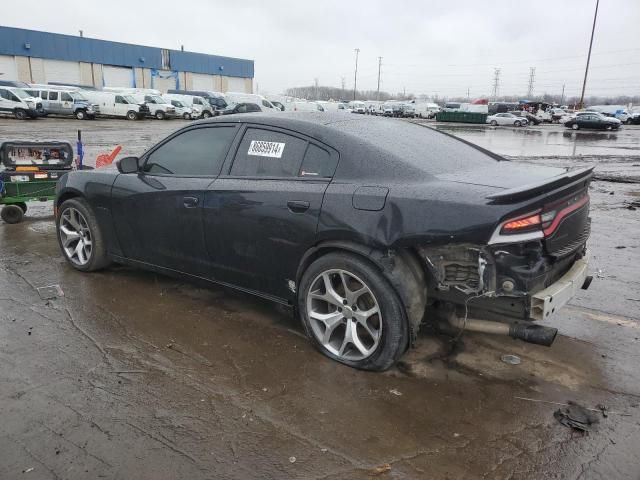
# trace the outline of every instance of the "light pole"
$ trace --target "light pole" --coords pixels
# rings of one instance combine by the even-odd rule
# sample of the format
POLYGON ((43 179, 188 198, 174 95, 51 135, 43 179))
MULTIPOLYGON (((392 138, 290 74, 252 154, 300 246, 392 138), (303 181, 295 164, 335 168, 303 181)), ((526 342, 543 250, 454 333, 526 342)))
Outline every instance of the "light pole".
POLYGON ((354 49, 354 50, 356 54, 355 59, 355 66, 354 81, 353 100, 356 100, 357 80, 358 59, 358 57, 360 50, 359 48, 354 49))
POLYGON ((591 35, 588 53, 588 56, 586 65, 584 78, 581 95, 579 104, 579 108, 583 108, 584 102, 584 98, 586 86, 588 72, 593 41, 596 23, 598 8, 599 4, 599 0, 596 0, 596 5, 593 22, 591 35))

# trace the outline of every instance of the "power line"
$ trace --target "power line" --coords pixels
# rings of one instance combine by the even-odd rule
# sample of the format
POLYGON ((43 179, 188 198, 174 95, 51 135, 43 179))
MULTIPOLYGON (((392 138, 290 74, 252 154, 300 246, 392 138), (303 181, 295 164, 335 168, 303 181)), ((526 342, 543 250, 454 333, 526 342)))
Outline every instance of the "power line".
POLYGON ((499 68, 495 68, 494 71, 493 92, 494 101, 497 98, 499 90, 499 81, 501 69, 499 68))
POLYGON ((534 67, 530 67, 528 90, 527 96, 530 98, 533 96, 534 83, 535 77, 535 72, 536 68, 534 67))

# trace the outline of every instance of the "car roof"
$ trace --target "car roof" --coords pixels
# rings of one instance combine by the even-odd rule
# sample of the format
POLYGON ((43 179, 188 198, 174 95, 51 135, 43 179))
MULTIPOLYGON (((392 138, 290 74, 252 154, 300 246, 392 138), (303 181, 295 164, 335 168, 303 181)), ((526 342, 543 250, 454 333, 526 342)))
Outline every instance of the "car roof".
POLYGON ((468 169, 470 164, 494 163, 501 158, 478 147, 428 127, 371 116, 354 115, 326 112, 283 112, 278 114, 253 113, 216 117, 195 122, 189 125, 214 125, 218 123, 254 124, 286 129, 312 138, 337 150, 341 159, 334 178, 338 180, 348 180, 383 179, 409 182, 463 169, 468 169))

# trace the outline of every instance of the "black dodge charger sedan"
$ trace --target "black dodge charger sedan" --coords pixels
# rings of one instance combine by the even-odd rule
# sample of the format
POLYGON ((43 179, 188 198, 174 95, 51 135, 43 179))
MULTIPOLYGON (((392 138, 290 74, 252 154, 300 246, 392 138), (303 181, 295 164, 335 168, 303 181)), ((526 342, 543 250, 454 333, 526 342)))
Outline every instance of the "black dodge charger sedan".
POLYGON ((422 126, 380 118, 320 113, 283 113, 278 115, 248 114, 198 121, 178 130, 140 156, 120 159, 116 168, 70 172, 59 181, 56 204, 57 233, 62 252, 72 267, 89 273, 115 262, 231 287, 293 307, 313 344, 324 354, 349 366, 380 371, 393 365, 411 345, 422 322, 430 322, 455 332, 464 329, 510 336, 538 344, 550 345, 558 330, 533 321, 550 318, 581 288, 588 286, 586 244, 590 229, 588 188, 592 169, 571 170, 516 164, 443 133, 422 126))

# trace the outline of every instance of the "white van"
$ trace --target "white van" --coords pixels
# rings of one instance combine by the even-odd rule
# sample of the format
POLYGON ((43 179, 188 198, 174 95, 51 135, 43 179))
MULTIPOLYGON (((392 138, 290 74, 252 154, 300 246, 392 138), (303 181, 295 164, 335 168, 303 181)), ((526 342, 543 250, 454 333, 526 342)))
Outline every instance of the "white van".
POLYGON ((100 115, 119 117, 123 117, 129 120, 134 120, 143 118, 150 113, 149 107, 144 104, 139 104, 138 100, 130 95, 121 93, 98 91, 82 91, 82 94, 93 104, 97 104, 100 110, 100 115))
POLYGON ((414 104, 415 110, 415 114, 420 118, 434 118, 436 114, 440 111, 440 106, 434 103, 423 102, 414 104))
POLYGON ((349 102, 348 107, 351 111, 352 113, 365 114, 366 110, 366 106, 364 102, 362 101, 353 101, 349 102))
POLYGON ((264 97, 262 95, 245 93, 237 92, 226 92, 225 95, 225 99, 228 104, 249 103, 253 103, 259 105, 263 111, 270 112, 279 112, 282 110, 275 106, 264 97))
POLYGON ((204 97, 184 94, 166 94, 162 96, 168 100, 173 101, 177 100, 192 108, 193 112, 192 114, 193 118, 209 118, 215 116, 215 108, 209 104, 209 103, 204 97))
POLYGON ((324 108, 319 103, 312 101, 306 101, 294 101, 289 104, 289 111, 306 112, 313 112, 324 111, 324 108))
POLYGON ((41 100, 29 94, 23 89, 14 87, 0 86, 0 113, 7 114, 12 114, 17 119, 23 120, 29 118, 35 118, 45 114, 41 100))
POLYGON ((34 97, 41 99, 46 114, 73 116, 80 120, 89 119, 94 119, 99 112, 99 106, 91 102, 77 89, 65 89, 60 87, 54 86, 31 85, 31 88, 24 90, 34 97))

